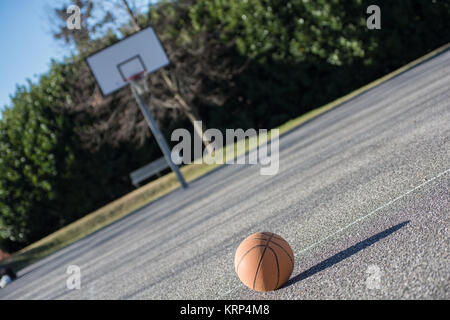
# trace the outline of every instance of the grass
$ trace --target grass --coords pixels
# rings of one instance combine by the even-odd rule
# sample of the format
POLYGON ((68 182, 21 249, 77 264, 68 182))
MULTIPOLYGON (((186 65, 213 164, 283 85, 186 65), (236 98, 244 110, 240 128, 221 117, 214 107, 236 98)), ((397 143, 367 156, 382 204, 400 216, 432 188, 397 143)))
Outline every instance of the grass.
MULTIPOLYGON (((15 270, 19 270, 100 229, 135 211, 145 205, 156 200, 180 187, 174 173, 170 173, 145 185, 72 223, 28 246, 1 262, 1 265, 9 265, 15 270)), ((278 127, 280 135, 288 132, 316 117, 396 76, 450 48, 450 42, 420 58, 342 97, 323 106, 313 110, 278 127)), ((188 183, 219 167, 221 164, 189 164, 181 168, 182 173, 188 183)), ((240 141, 232 145, 226 146, 224 152, 224 160, 229 161, 230 157, 226 158, 226 149, 232 147, 236 157, 256 146, 256 137, 252 137, 247 141, 240 141), (236 154, 238 150, 241 150, 240 154, 236 154)))

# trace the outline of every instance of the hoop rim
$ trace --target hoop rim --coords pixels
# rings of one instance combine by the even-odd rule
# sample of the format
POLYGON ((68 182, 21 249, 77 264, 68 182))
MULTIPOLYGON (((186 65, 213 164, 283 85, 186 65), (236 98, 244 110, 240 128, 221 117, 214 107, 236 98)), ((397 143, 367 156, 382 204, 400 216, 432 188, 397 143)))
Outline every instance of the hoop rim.
POLYGON ((145 69, 144 71, 142 71, 136 74, 126 78, 127 83, 128 82, 132 82, 130 81, 136 80, 142 77, 147 73, 145 69))

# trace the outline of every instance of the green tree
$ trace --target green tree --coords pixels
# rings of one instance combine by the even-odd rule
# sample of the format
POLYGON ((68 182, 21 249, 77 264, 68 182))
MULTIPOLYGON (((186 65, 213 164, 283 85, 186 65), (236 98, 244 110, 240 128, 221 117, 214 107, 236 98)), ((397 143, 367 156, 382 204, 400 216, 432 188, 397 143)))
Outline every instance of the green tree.
POLYGON ((58 204, 59 186, 66 173, 66 169, 73 160, 73 155, 65 139, 70 139, 70 133, 64 115, 55 111, 53 107, 58 100, 64 99, 65 94, 61 85, 63 79, 60 72, 60 68, 54 63, 50 73, 41 77, 38 85, 28 82, 28 87, 18 87, 15 95, 12 100, 13 107, 5 110, 0 121, 0 235, 3 247, 9 250, 13 250, 39 238, 44 234, 54 230, 56 226, 64 225, 67 221, 58 204))

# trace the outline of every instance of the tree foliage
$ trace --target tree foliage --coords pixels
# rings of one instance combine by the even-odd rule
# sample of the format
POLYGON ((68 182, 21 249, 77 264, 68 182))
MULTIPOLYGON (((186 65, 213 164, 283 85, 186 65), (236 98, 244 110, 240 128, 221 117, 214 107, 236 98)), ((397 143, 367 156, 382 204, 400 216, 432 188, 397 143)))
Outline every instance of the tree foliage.
POLYGON ((72 56, 61 63, 54 62, 49 72, 34 83, 19 87, 0 122, 0 247, 9 250, 18 249, 132 190, 128 175, 131 171, 162 155, 133 99, 130 89, 124 89, 108 97, 102 96, 84 60, 87 55, 103 47, 114 43, 135 30, 135 22, 141 27, 153 25, 172 61, 163 73, 157 71, 148 78, 151 94, 150 106, 164 133, 169 137, 173 129, 183 127, 193 130, 189 120, 190 114, 214 128, 271 128, 340 96, 450 41, 450 2, 441 0, 378 1, 381 11, 381 30, 368 30, 366 26, 366 9, 372 2, 365 0, 342 1, 334 0, 199 0, 160 1, 149 6, 149 11, 134 12, 134 21, 120 23, 118 18, 128 13, 122 6, 124 0, 105 1, 75 0, 81 8, 83 28, 80 32, 64 29, 65 9, 69 2, 55 9, 58 28, 54 32, 54 37, 74 49, 72 56), (175 94, 180 95, 187 106, 187 111, 175 94))
POLYGON ((24 244, 37 239, 42 235, 65 223, 65 217, 61 214, 58 196, 58 188, 73 160, 73 154, 68 142, 72 136, 70 127, 63 115, 57 112, 51 107, 59 100, 63 100, 66 95, 61 85, 64 80, 60 73, 60 66, 53 64, 53 69, 49 74, 42 76, 38 85, 29 83, 29 89, 19 86, 12 101, 14 106, 4 111, 0 126, 0 237, 12 243, 24 244))

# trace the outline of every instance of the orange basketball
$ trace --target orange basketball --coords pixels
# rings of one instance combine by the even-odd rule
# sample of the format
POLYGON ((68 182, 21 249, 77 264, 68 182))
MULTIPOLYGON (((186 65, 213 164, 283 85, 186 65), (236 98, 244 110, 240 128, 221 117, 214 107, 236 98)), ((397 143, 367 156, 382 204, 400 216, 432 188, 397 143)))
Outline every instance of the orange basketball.
POLYGON ((268 232, 258 232, 247 237, 239 246, 236 251, 234 263, 236 272, 240 280, 248 287, 257 291, 269 291, 277 289, 287 282, 293 270, 294 264, 294 257, 293 252, 288 243, 281 236, 268 232))

